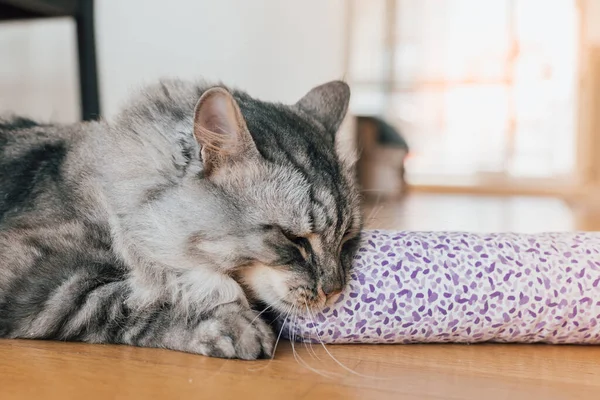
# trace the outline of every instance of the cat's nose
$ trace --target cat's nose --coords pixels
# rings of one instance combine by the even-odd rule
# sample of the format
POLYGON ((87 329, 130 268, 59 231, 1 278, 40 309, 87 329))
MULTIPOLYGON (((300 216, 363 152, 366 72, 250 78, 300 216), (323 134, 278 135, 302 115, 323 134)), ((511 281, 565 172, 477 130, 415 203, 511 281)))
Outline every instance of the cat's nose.
POLYGON ((342 290, 340 289, 336 289, 324 295, 326 296, 325 305, 330 306, 331 306, 337 302, 342 292, 342 290))
POLYGON ((340 282, 329 282, 331 283, 327 283, 323 284, 322 289, 321 289, 327 300, 329 301, 336 298, 342 293, 343 287, 342 283, 340 282))
POLYGON ((342 293, 342 289, 341 288, 337 288, 329 291, 325 290, 324 289, 324 293, 325 295, 328 299, 332 297, 340 295, 342 293))

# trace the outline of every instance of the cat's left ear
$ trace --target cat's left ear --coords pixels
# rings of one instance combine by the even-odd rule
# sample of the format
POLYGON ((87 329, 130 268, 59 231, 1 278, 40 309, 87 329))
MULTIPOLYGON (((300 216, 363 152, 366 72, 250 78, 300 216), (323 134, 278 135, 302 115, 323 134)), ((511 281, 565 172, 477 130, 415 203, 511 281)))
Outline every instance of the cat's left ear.
POLYGON ((301 99, 294 105, 318 120, 328 131, 333 133, 337 132, 347 112, 350 98, 350 88, 344 81, 332 81, 316 87, 311 90, 301 99))
POLYGON ((237 102, 226 89, 219 87, 214 87, 203 93, 196 106, 194 117, 194 135, 201 148, 201 154, 204 167, 204 174, 208 177, 220 168, 228 164, 257 157, 259 154, 237 102))

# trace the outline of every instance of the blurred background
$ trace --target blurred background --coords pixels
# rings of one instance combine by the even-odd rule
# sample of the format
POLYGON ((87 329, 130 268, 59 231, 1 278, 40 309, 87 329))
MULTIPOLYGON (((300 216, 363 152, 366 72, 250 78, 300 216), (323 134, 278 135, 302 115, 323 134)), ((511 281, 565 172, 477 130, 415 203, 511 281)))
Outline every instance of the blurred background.
POLYGON ((600 20, 600 0, 305 0, 296 2, 273 0, 169 0, 55 0, 0 0, 0 113, 13 112, 44 121, 73 122, 81 119, 80 85, 81 63, 94 63, 99 105, 92 112, 110 120, 126 101, 131 90, 162 77, 205 78, 237 86, 264 100, 295 102, 311 87, 332 79, 346 79, 353 89, 348 127, 360 148, 359 177, 364 188, 367 223, 370 227, 417 229, 545 231, 549 230, 600 229, 600 158, 600 20), (82 25, 82 12, 95 23, 93 41, 80 39, 91 27, 82 25), (56 18, 24 18, 31 15, 56 18))

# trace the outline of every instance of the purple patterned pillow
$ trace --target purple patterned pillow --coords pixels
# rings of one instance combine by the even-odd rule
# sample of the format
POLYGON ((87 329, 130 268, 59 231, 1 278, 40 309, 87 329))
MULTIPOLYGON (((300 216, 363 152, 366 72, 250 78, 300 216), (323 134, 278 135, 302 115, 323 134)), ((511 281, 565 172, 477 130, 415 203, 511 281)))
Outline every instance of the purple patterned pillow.
POLYGON ((494 234, 367 231, 355 261, 348 288, 333 306, 326 308, 312 318, 302 318, 285 324, 284 335, 307 341, 321 340, 325 343, 355 343, 496 342, 530 342, 600 344, 600 233, 549 233, 530 235, 508 233, 494 234))

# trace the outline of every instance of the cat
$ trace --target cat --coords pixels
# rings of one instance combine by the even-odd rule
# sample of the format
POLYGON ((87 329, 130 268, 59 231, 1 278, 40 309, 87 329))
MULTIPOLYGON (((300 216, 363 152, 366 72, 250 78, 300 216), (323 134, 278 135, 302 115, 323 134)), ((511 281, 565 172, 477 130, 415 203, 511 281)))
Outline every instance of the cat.
POLYGON ((164 80, 141 91, 114 120, 64 125, 46 125, 15 117, 0 121, 0 337, 108 343, 163 348, 223 358, 256 359, 274 355, 274 331, 258 312, 264 306, 282 317, 307 312, 335 300, 345 286, 362 227, 355 167, 355 151, 342 143, 338 131, 348 108, 350 93, 347 83, 334 81, 315 87, 293 105, 263 102, 240 90, 199 82, 164 80))

